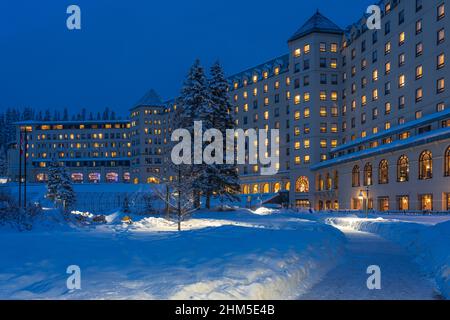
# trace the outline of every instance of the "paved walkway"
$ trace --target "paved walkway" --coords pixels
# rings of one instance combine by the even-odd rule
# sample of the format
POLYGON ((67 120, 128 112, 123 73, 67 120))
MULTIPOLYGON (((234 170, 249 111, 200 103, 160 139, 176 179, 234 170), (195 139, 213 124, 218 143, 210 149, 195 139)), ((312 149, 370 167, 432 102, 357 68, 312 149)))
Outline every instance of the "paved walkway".
POLYGON ((435 292, 433 283, 420 271, 418 266, 413 262, 413 258, 401 247, 376 235, 347 229, 341 229, 345 234, 348 241, 342 262, 330 272, 306 294, 301 296, 300 299, 327 300, 343 300, 348 299, 357 300, 362 299, 366 300, 401 299, 439 299, 435 292), (367 280, 369 276, 366 272, 369 265, 378 265, 381 269, 381 290, 368 290, 367 285, 367 280))

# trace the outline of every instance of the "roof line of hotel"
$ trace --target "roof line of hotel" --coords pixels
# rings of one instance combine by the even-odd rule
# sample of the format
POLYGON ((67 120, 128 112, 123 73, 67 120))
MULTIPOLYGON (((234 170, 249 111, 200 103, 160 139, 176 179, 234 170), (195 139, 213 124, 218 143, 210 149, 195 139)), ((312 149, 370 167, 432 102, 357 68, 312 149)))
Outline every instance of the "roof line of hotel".
POLYGON ((310 167, 312 171, 315 171, 332 166, 367 158, 393 151, 396 151, 408 148, 408 147, 421 145, 436 141, 442 140, 450 138, 450 127, 446 127, 438 130, 415 136, 402 140, 398 140, 388 144, 382 145, 372 149, 367 149, 363 150, 343 156, 339 157, 317 164, 310 167))
POLYGON ((351 148, 361 144, 373 141, 388 136, 408 130, 414 127, 426 124, 446 118, 450 116, 450 109, 446 109, 440 112, 431 114, 423 117, 419 119, 407 122, 405 124, 399 125, 385 131, 377 133, 365 138, 360 138, 343 145, 337 147, 331 150, 331 152, 336 152, 351 148))
POLYGON ((55 120, 41 121, 31 120, 15 122, 12 124, 19 125, 24 125, 45 124, 100 124, 121 123, 128 123, 131 121, 127 119, 120 119, 118 120, 60 120, 62 121, 55 120))

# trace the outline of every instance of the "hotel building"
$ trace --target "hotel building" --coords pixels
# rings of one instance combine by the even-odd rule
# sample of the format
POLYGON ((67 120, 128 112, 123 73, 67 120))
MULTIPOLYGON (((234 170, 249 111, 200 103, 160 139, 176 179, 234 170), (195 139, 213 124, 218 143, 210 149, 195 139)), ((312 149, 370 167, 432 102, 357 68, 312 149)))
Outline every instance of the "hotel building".
MULTIPOLYGON (((251 201, 283 192, 289 192, 289 201, 292 206, 320 209, 354 209, 444 211, 450 210, 450 124, 449 91, 445 84, 448 71, 449 42, 444 32, 450 28, 450 21, 445 11, 446 3, 442 0, 385 0, 378 3, 382 11, 381 30, 368 30, 365 17, 343 30, 318 11, 288 39, 288 53, 229 77, 230 87, 229 92, 237 127, 244 129, 280 129, 278 174, 271 176, 262 176, 258 165, 239 165, 243 194, 251 201)), ((150 92, 131 110, 130 121, 119 124, 124 127, 117 130, 128 139, 112 148, 110 144, 92 150, 93 141, 85 141, 89 146, 83 152, 101 154, 105 162, 117 160, 112 155, 124 157, 118 170, 119 180, 137 183, 157 183, 169 178, 167 162, 170 154, 173 110, 177 106, 172 102, 162 103, 154 92, 150 92), (120 180, 127 173, 127 179, 120 180)), ((92 167, 85 167, 83 161, 77 161, 76 142, 69 138, 78 131, 63 125, 62 131, 52 129, 56 124, 21 124, 21 126, 32 126, 30 160, 33 164, 32 180, 38 178, 43 153, 59 156, 49 146, 40 147, 38 138, 44 125, 50 126, 52 130, 43 133, 67 136, 63 161, 81 164, 72 170, 83 173, 83 182, 88 182, 92 167)), ((107 166, 101 173, 103 182, 110 171, 107 166)), ((66 124, 79 127, 88 123, 66 124)), ((81 155, 91 161, 96 157, 81 155)), ((102 127, 101 132, 106 135, 108 129, 102 127)))

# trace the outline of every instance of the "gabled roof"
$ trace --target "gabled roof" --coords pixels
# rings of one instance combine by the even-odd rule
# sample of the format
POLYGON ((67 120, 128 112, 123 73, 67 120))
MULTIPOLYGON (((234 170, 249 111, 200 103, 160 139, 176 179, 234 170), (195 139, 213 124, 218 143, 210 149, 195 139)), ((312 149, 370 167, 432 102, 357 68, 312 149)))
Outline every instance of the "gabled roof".
POLYGON ((147 106, 163 106, 163 103, 160 98, 156 91, 152 89, 150 89, 135 105, 134 107, 147 106))
POLYGON ((338 26, 330 20, 324 16, 318 11, 300 28, 294 34, 288 41, 289 42, 293 41, 312 33, 324 33, 339 34, 343 34, 343 30, 338 26))

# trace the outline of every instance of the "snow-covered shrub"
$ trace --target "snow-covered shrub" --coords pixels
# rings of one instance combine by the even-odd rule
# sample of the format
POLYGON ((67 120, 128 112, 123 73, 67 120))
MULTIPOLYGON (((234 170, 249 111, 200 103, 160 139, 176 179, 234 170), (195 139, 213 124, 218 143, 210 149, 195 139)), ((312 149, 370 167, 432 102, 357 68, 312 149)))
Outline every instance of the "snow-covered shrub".
POLYGON ((16 200, 6 191, 2 191, 0 194, 0 225, 13 227, 21 231, 30 230, 33 228, 33 224, 37 217, 42 214, 42 209, 39 204, 28 204, 26 208, 20 208, 16 200))

